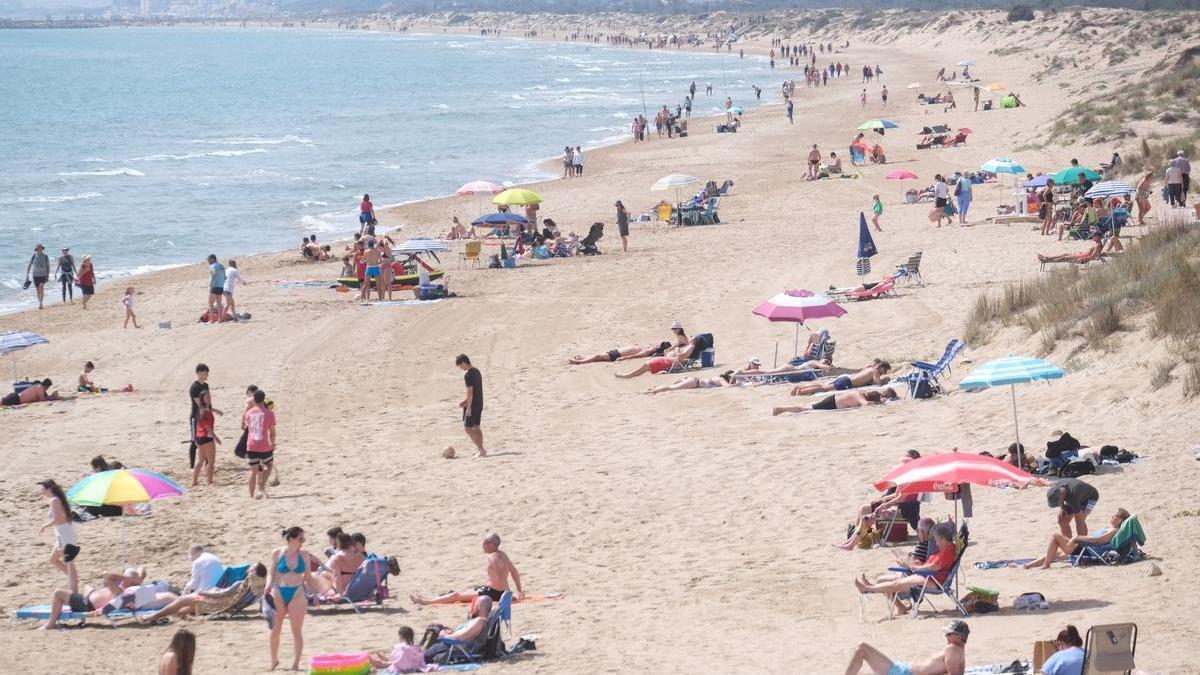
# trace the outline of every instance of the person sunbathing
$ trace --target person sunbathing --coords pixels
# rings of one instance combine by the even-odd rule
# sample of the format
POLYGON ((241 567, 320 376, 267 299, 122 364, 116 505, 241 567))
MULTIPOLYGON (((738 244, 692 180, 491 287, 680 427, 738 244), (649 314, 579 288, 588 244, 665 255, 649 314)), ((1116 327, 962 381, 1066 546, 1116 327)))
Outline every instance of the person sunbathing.
POLYGON ((864 574, 854 580, 854 584, 861 594, 880 593, 887 595, 899 614, 906 614, 910 609, 899 597, 923 586, 928 577, 915 573, 919 571, 935 572, 931 577, 940 584, 945 584, 957 556, 956 546, 953 541, 953 526, 947 523, 941 523, 933 528, 933 537, 937 550, 926 562, 908 567, 908 573, 897 578, 877 583, 871 583, 864 574))
MULTIPOLYGON (((890 518, 890 512, 898 508, 906 521, 915 528, 917 524, 913 522, 919 514, 919 508, 902 507, 901 504, 916 504, 919 500, 919 494, 900 494, 896 487, 892 486, 887 489, 880 499, 873 500, 861 506, 856 515, 856 525, 851 530, 848 540, 835 546, 847 551, 858 545, 858 539, 866 531, 861 527, 863 520, 869 517, 876 521, 885 518, 890 518)), ((919 451, 910 449, 906 452, 899 465, 900 466, 921 457, 919 451)))
POLYGON ((267 571, 263 563, 257 563, 246 578, 226 588, 215 588, 208 590, 203 590, 180 596, 161 609, 150 615, 137 619, 143 623, 153 623, 171 616, 206 615, 218 613, 234 606, 243 598, 248 591, 260 599, 264 590, 267 571))
POLYGON ((664 341, 656 345, 649 345, 645 346, 633 345, 610 350, 606 352, 587 357, 576 355, 567 360, 569 364, 576 365, 599 362, 613 362, 621 360, 650 357, 662 357, 671 347, 669 342, 664 341))
POLYGON ((924 661, 910 662, 895 662, 874 647, 864 642, 857 646, 846 671, 846 675, 859 675, 864 665, 869 668, 872 675, 962 675, 965 671, 965 644, 971 631, 965 621, 954 620, 944 630, 947 642, 946 646, 942 651, 936 652, 924 661))
POLYGON ((1102 235, 1098 232, 1094 232, 1091 237, 1092 245, 1087 251, 1073 254, 1064 254, 1049 256, 1038 254, 1037 256, 1039 263, 1068 263, 1085 264, 1093 260, 1101 258, 1103 248, 1102 235))
POLYGON ((53 385, 51 380, 47 378, 39 382, 35 382, 20 392, 12 392, 3 396, 0 400, 0 406, 10 406, 25 405, 30 403, 60 400, 59 392, 49 393, 49 387, 53 385))
POLYGON ((870 385, 885 385, 891 379, 885 376, 890 370, 890 363, 875 358, 872 363, 852 374, 844 374, 828 382, 796 385, 790 393, 794 396, 802 396, 825 392, 844 391, 870 385))
POLYGON ((1003 459, 1004 462, 1013 466, 1019 466, 1017 457, 1019 451, 1022 462, 1026 471, 1033 472, 1037 470, 1038 466, 1037 458, 1031 453, 1027 453, 1024 448, 1023 444, 1011 443, 1007 450, 1007 454, 1003 459))
POLYGON ((809 360, 797 365, 790 364, 770 369, 763 369, 752 362, 755 367, 747 367, 733 372, 732 377, 736 379, 761 379, 765 381, 776 380, 785 380, 791 382, 797 382, 814 379, 821 373, 833 368, 831 357, 826 357, 819 360, 809 360))
POLYGON ((145 579, 145 567, 126 568, 123 572, 113 572, 102 575, 102 587, 98 588, 87 587, 83 593, 75 592, 65 589, 56 590, 52 597, 50 613, 47 622, 40 628, 43 630, 56 629, 64 606, 68 607, 72 612, 81 613, 100 614, 104 607, 115 598, 119 597, 126 589, 142 584, 145 579))
POLYGON ((1087 536, 1081 536, 1077 535, 1069 538, 1061 533, 1054 533, 1050 538, 1045 555, 1024 565, 1024 569, 1039 568, 1048 570, 1053 562, 1067 559, 1071 556, 1080 554, 1084 545, 1091 547, 1101 553, 1111 549, 1108 545, 1124 521, 1130 517, 1129 511, 1119 507, 1110 520, 1110 528, 1102 529, 1087 536))
POLYGON ((500 550, 500 536, 495 533, 489 533, 483 541, 482 547, 487 557, 487 583, 470 590, 452 592, 428 599, 416 594, 410 595, 410 600, 419 605, 464 603, 469 602, 480 596, 484 596, 498 602, 505 591, 509 589, 508 581, 510 576, 516 589, 514 600, 521 600, 524 596, 520 576, 515 566, 507 554, 500 550))
POLYGON ((733 371, 727 371, 718 376, 705 378, 695 377, 686 377, 672 384, 654 387, 643 393, 650 394, 654 394, 687 389, 705 389, 729 386, 734 384, 731 376, 733 371))
POLYGON ((892 388, 886 388, 878 391, 874 390, 864 392, 854 391, 831 395, 815 403, 808 405, 776 406, 773 410, 773 415, 791 412, 800 412, 820 410, 836 410, 883 404, 885 400, 894 400, 899 397, 892 388))
POLYGON ((493 607, 493 600, 484 594, 474 600, 468 621, 454 628, 442 628, 438 631, 437 638, 425 651, 423 655, 424 659, 427 663, 432 663, 442 660, 443 664, 451 646, 439 641, 443 637, 465 644, 461 645, 469 654, 477 651, 487 637, 486 632, 487 623, 493 607))

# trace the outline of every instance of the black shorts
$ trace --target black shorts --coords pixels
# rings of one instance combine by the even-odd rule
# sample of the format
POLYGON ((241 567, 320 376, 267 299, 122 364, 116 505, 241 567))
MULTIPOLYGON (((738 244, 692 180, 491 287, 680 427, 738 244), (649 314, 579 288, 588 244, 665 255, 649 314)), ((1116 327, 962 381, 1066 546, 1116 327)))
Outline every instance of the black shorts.
POLYGON ((935 203, 936 207, 940 208, 944 208, 948 202, 948 198, 936 198, 935 203))
POLYGON ((72 544, 68 544, 63 547, 63 558, 64 562, 72 562, 78 555, 81 549, 78 545, 72 544))
POLYGON ((197 446, 201 446, 214 443, 216 441, 211 437, 204 436, 200 436, 195 438, 195 443, 197 446))
POLYGON ((614 349, 607 352, 607 356, 609 357, 610 361, 615 361, 619 359, 621 355, 619 350, 614 349))
POLYGON ((94 295, 94 286, 90 285, 80 285, 80 287, 82 294, 87 296, 94 295))
POLYGON ((464 414, 464 428, 480 427, 482 409, 474 410, 474 409, 464 414))
POLYGON ((0 401, 0 405, 9 406, 15 406, 20 404, 20 398, 19 394, 13 392, 5 395, 0 401))
POLYGON ((489 597, 494 602, 498 602, 501 598, 504 592, 490 587, 486 585, 483 585, 476 588, 475 590, 477 594, 489 597))
POLYGON ((35 287, 39 287, 46 284, 48 280, 48 276, 33 276, 32 280, 35 287))
POLYGON ((223 287, 214 287, 210 289, 210 294, 220 296, 224 294, 223 287))
POLYGON ((89 598, 81 593, 75 592, 70 595, 68 601, 68 605, 71 611, 79 613, 89 613, 94 611, 95 609, 89 598))
POLYGON ((251 452, 247 451, 246 457, 249 465, 253 467, 259 465, 269 465, 273 460, 273 451, 264 453, 260 452, 251 452))
POLYGON ((837 410, 835 395, 831 395, 812 405, 811 410, 837 410))

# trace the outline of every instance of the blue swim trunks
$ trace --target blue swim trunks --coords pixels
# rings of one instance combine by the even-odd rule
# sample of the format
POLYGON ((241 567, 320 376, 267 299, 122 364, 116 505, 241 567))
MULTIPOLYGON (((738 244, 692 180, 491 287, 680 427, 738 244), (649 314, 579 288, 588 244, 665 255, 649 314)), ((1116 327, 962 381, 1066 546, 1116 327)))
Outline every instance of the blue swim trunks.
POLYGON ((841 375, 831 382, 833 389, 840 391, 850 389, 852 386, 852 382, 850 376, 846 375, 841 375))
POLYGON ((912 672, 908 664, 903 662, 894 662, 888 670, 887 675, 912 675, 912 672))
POLYGON ((379 277, 381 272, 379 266, 368 266, 365 271, 367 278, 374 278, 379 277))

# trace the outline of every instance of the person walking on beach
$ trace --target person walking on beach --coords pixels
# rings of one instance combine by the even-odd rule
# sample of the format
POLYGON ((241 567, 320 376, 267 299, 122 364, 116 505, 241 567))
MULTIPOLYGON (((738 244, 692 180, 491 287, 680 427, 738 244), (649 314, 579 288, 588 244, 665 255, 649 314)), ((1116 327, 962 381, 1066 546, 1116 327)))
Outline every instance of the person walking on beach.
POLYGON ((625 207, 621 201, 617 200, 614 204, 616 208, 616 218, 619 235, 621 239, 623 254, 628 252, 627 244, 629 233, 629 222, 628 213, 625 207))
POLYGON ((872 209, 873 213, 872 222, 876 232, 883 232, 879 224, 879 219, 883 212, 883 206, 879 194, 873 194, 873 201, 872 209))
POLYGON ((142 327, 137 323, 136 316, 133 309, 135 289, 132 287, 127 287, 122 302, 125 309, 125 318, 123 328, 127 328, 131 320, 136 330, 142 327))
POLYGON ((1181 176, 1181 183, 1180 206, 1186 206, 1187 195, 1190 189, 1190 163, 1183 150, 1178 150, 1176 156, 1171 160, 1171 164, 1175 166, 1180 170, 1181 176))
POLYGON ((72 521, 72 514, 64 491, 53 479, 40 482, 42 493, 49 503, 49 518, 39 531, 39 534, 52 526, 55 532, 55 546, 49 558, 50 563, 58 570, 67 576, 68 587, 72 593, 78 592, 78 576, 73 562, 80 551, 72 521))
POLYGON ((40 243, 35 246, 34 253, 27 267, 27 271, 24 288, 28 288, 31 282, 31 276, 38 300, 39 310, 44 308, 44 287, 49 278, 50 273, 48 256, 44 252, 44 246, 40 243))
POLYGON ((94 270, 90 255, 84 255, 81 260, 81 264, 78 272, 77 283, 81 290, 82 302, 82 308, 86 310, 89 301, 93 294, 96 281, 94 270))
POLYGON ((793 101, 789 98, 786 104, 786 113, 789 123, 790 124, 794 124, 793 115, 794 110, 793 101))
POLYGON ((1165 180, 1168 191, 1168 201, 1171 206, 1184 206, 1182 184, 1182 170, 1180 166, 1172 160, 1167 166, 1165 170, 1165 180))
POLYGON ((971 180, 964 176, 960 176, 956 182, 954 193, 957 199, 959 214, 959 224, 964 226, 967 222, 967 214, 973 197, 971 180))
POLYGON ((69 297, 71 305, 73 302, 73 289, 75 281, 76 269, 74 258, 69 254, 69 248, 64 247, 61 254, 56 261, 56 266, 54 274, 60 281, 62 289, 62 300, 65 305, 69 297))
POLYGON ((934 191, 937 220, 937 227, 941 228, 941 221, 946 218, 948 224, 953 222, 951 218, 946 214, 945 206, 948 204, 949 190, 944 178, 939 173, 935 177, 934 191))
POLYGON ((314 588, 311 565, 307 563, 308 555, 302 548, 305 542, 304 529, 294 526, 282 532, 286 546, 275 549, 267 569, 266 592, 274 603, 275 616, 270 635, 271 671, 278 667, 278 654, 283 624, 287 620, 291 625, 294 647, 294 658, 292 670, 298 670, 303 650, 303 638, 302 631, 308 603, 304 589, 314 588))
POLYGON ((373 205, 368 194, 364 194, 360 204, 360 213, 359 217, 360 223, 360 234, 365 234, 370 236, 374 236, 374 232, 376 221, 377 223, 373 205))
POLYGON ((160 658, 158 668, 158 675, 193 675, 193 664, 196 646, 195 636, 191 631, 179 628, 173 636, 167 649, 160 658))
POLYGON ((250 471, 248 483, 250 499, 256 499, 256 485, 262 498, 267 498, 266 483, 276 447, 276 426, 274 412, 266 407, 266 393, 260 389, 253 393, 253 406, 244 413, 243 421, 246 431, 246 452, 250 471))
POLYGON ((573 154, 574 172, 576 177, 580 177, 583 175, 584 167, 584 155, 581 146, 577 145, 573 154))
POLYGON ((218 323, 222 317, 222 301, 224 293, 224 287, 226 275, 224 266, 220 264, 215 254, 209 254, 207 260, 210 270, 209 291, 208 308, 218 323))
POLYGON ((860 94, 860 107, 865 108, 867 101, 867 93, 865 88, 863 88, 860 94))
POLYGON ((1145 225, 1145 215, 1151 211, 1150 197, 1152 193, 1153 172, 1147 172, 1141 181, 1136 185, 1136 202, 1138 209, 1138 222, 1139 226, 1145 225))
POLYGON ((455 363, 461 370, 465 371, 464 379, 466 391, 464 399, 460 403, 463 413, 464 429, 476 447, 475 458, 486 457, 487 453, 483 445, 483 437, 480 424, 483 407, 483 396, 482 377, 480 371, 471 364, 469 357, 465 354, 461 354, 456 357, 455 363))
POLYGON ((238 320, 234 298, 235 287, 239 284, 245 284, 244 280, 240 277, 240 272, 237 266, 236 260, 230 258, 226 271, 226 276, 223 286, 223 297, 231 320, 236 321, 238 320))
POLYGON ((881 94, 882 105, 885 109, 887 105, 888 95, 888 90, 885 84, 881 89, 881 94))
POLYGON ((199 363, 195 369, 196 379, 189 388, 189 397, 191 405, 191 412, 189 420, 189 426, 191 434, 191 442, 189 450, 189 466, 195 469, 197 451, 201 446, 213 443, 213 438, 204 433, 211 430, 211 425, 201 429, 201 421, 206 418, 212 419, 212 415, 223 415, 222 411, 212 407, 211 396, 207 380, 209 375, 209 367, 203 363, 199 363))

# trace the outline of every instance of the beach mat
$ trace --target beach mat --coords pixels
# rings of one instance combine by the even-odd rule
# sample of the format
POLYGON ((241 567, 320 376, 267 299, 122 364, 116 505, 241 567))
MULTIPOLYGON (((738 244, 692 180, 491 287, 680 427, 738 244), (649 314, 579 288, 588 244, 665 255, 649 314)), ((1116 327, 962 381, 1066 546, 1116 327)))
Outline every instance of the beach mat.
POLYGON ((319 287, 324 288, 338 285, 337 281, 331 280, 274 280, 270 283, 277 287, 319 287))
POLYGON ((416 306, 437 303, 444 299, 442 297, 429 300, 415 300, 417 299, 407 300, 379 301, 362 303, 358 303, 363 306, 416 306))
POLYGON ((447 671, 472 671, 480 669, 481 665, 473 663, 464 663, 460 664, 438 665, 437 672, 447 671))
MULTIPOLYGON (((51 607, 48 603, 41 605, 33 605, 20 608, 16 611, 16 619, 29 619, 48 620, 51 612, 51 607)), ((158 610, 140 610, 133 612, 126 610, 116 610, 102 616, 111 619, 130 618, 141 615, 149 616, 158 610)), ((85 620, 89 618, 99 618, 91 613, 74 612, 64 608, 60 615, 60 621, 71 620, 85 620)))
MULTIPOLYGON (((565 598, 566 594, 561 592, 552 592, 545 594, 526 594, 524 598, 518 602, 514 596, 513 604, 541 602, 559 600, 565 598)), ((466 602, 453 603, 456 604, 470 604, 470 601, 466 602)))
POLYGON ((983 570, 1018 567, 1033 561, 1035 559, 1005 559, 1003 560, 993 560, 976 562, 974 565, 975 569, 983 570))

